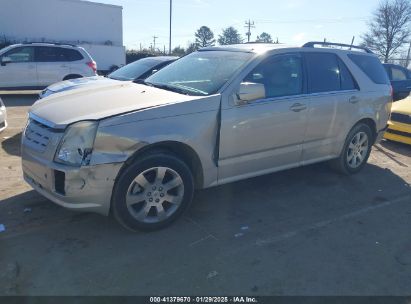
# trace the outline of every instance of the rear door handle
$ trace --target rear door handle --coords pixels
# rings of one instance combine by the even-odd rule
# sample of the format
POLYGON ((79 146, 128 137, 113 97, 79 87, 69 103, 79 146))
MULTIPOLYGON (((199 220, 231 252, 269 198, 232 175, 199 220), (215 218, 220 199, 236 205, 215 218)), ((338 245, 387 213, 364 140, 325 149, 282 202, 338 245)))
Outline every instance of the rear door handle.
POLYGON ((352 96, 351 98, 350 96, 349 102, 353 104, 358 103, 359 102, 359 98, 356 96, 352 96))
POLYGON ((293 104, 290 108, 290 110, 291 110, 295 112, 299 112, 304 110, 308 108, 307 107, 305 104, 298 103, 293 104))

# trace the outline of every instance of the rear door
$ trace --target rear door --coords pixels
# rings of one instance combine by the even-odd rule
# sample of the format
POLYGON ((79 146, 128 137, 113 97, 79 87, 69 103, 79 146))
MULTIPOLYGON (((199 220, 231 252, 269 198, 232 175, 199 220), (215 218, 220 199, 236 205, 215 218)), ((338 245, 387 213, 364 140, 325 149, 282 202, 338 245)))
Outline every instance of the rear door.
POLYGON ((221 183, 241 178, 258 175, 289 167, 297 166, 300 162, 305 131, 307 120, 308 98, 304 93, 304 80, 301 55, 297 53, 276 55, 264 60, 245 77, 242 82, 249 82, 260 83, 264 85, 266 94, 265 98, 250 101, 246 104, 234 105, 222 110, 221 115, 220 145, 219 156, 219 179, 221 183))
POLYGON ((313 53, 304 53, 304 57, 306 65, 308 82, 308 91, 310 95, 310 104, 308 114, 308 123, 303 150, 303 164, 307 164, 334 157, 338 155, 341 144, 345 139, 347 127, 351 122, 350 116, 358 112, 358 107, 361 96, 357 84, 346 66, 340 58, 334 53, 317 52, 313 53))
POLYGON ((0 65, 0 88, 34 88, 38 86, 36 64, 34 61, 34 48, 31 46, 23 46, 21 47, 17 47, 10 50, 1 56, 0 58, 8 57, 12 61, 9 63, 5 63, 4 65, 0 65))
POLYGON ((38 80, 39 86, 45 87, 53 83, 57 82, 62 81, 64 77, 70 74, 70 65, 65 54, 62 50, 62 48, 50 46, 35 46, 35 57, 37 64, 37 70, 38 80))

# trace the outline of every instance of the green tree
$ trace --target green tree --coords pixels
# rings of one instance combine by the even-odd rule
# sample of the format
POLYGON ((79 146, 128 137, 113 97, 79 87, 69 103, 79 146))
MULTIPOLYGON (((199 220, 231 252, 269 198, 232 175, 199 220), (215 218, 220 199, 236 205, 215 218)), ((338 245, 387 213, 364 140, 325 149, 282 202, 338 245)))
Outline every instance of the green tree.
POLYGON ((256 42, 267 43, 273 43, 273 39, 272 39, 271 35, 265 32, 261 33, 261 34, 257 36, 256 42))
POLYGON ((219 35, 218 42, 221 45, 237 44, 242 43, 242 37, 234 27, 229 27, 225 29, 223 29, 222 35, 219 35))
POLYGON ((195 35, 196 39, 195 40, 195 44, 199 47, 204 47, 213 46, 215 43, 214 35, 210 28, 206 26, 202 26, 196 31, 195 35))
POLYGON ((408 40, 411 34, 410 28, 411 16, 411 3, 407 0, 385 0, 380 3, 371 20, 369 23, 369 31, 362 36, 363 40, 363 45, 366 46, 375 52, 387 63, 393 55, 397 54, 408 40))
POLYGON ((185 55, 185 49, 183 48, 184 47, 179 46, 175 47, 172 51, 172 55, 176 56, 180 56, 180 57, 185 55))

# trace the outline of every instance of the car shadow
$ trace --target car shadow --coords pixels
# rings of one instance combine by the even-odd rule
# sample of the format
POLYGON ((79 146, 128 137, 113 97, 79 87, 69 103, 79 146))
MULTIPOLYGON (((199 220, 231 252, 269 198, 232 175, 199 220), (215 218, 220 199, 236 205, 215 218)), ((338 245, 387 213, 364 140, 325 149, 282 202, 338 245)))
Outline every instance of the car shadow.
POLYGON ((387 149, 395 152, 405 156, 411 157, 411 145, 408 145, 403 143, 392 141, 386 140, 382 140, 380 143, 381 146, 387 149))
MULTIPOLYGON (((165 234, 176 236, 187 230, 193 229, 193 224, 197 228, 217 235, 247 225, 253 226, 257 231, 275 231, 277 223, 296 222, 296 226, 326 218, 333 217, 344 212, 349 212, 411 195, 411 189, 407 182, 390 170, 368 164, 361 173, 351 176, 335 174, 326 164, 317 164, 262 176, 203 190, 197 191, 192 204, 183 217, 170 227, 149 235, 153 242, 165 234)), ((58 206, 34 191, 29 191, 0 201, 0 213, 5 215, 2 220, 14 233, 32 227, 39 227, 53 229, 57 225, 75 223, 77 231, 88 231, 87 235, 92 234, 104 238, 116 235, 131 235, 146 237, 147 233, 131 233, 124 229, 112 219, 95 214, 74 212, 58 206), (24 210, 30 210, 26 214, 24 210)), ((79 239, 83 235, 77 235, 79 239)))
POLYGON ((25 95, 21 94, 17 95, 12 94, 14 95, 1 94, 0 97, 4 103, 6 107, 10 107, 27 106, 31 106, 34 102, 38 100, 38 95, 25 95))
POLYGON ((2 148, 7 154, 15 156, 19 156, 21 155, 20 150, 20 145, 22 133, 20 131, 19 133, 2 141, 1 144, 2 148))

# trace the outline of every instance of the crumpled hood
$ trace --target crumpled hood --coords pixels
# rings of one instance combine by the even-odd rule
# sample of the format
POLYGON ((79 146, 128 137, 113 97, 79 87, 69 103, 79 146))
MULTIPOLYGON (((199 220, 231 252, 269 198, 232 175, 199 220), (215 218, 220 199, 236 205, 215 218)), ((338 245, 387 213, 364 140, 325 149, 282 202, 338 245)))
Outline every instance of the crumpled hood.
POLYGON ((200 96, 189 96, 131 82, 125 82, 118 81, 102 86, 86 86, 73 90, 69 90, 38 100, 30 109, 29 114, 41 119, 46 120, 53 128, 62 128, 71 123, 83 120, 96 120, 128 112, 169 104, 204 98, 200 96))
POLYGON ((100 76, 91 76, 93 77, 89 77, 73 79, 58 82, 47 87, 47 90, 49 90, 55 93, 64 91, 78 88, 84 86, 102 86, 119 83, 119 80, 116 80, 100 76))
POLYGON ((404 99, 393 103, 392 105, 391 112, 395 112, 400 113, 411 115, 411 97, 408 97, 404 99))

